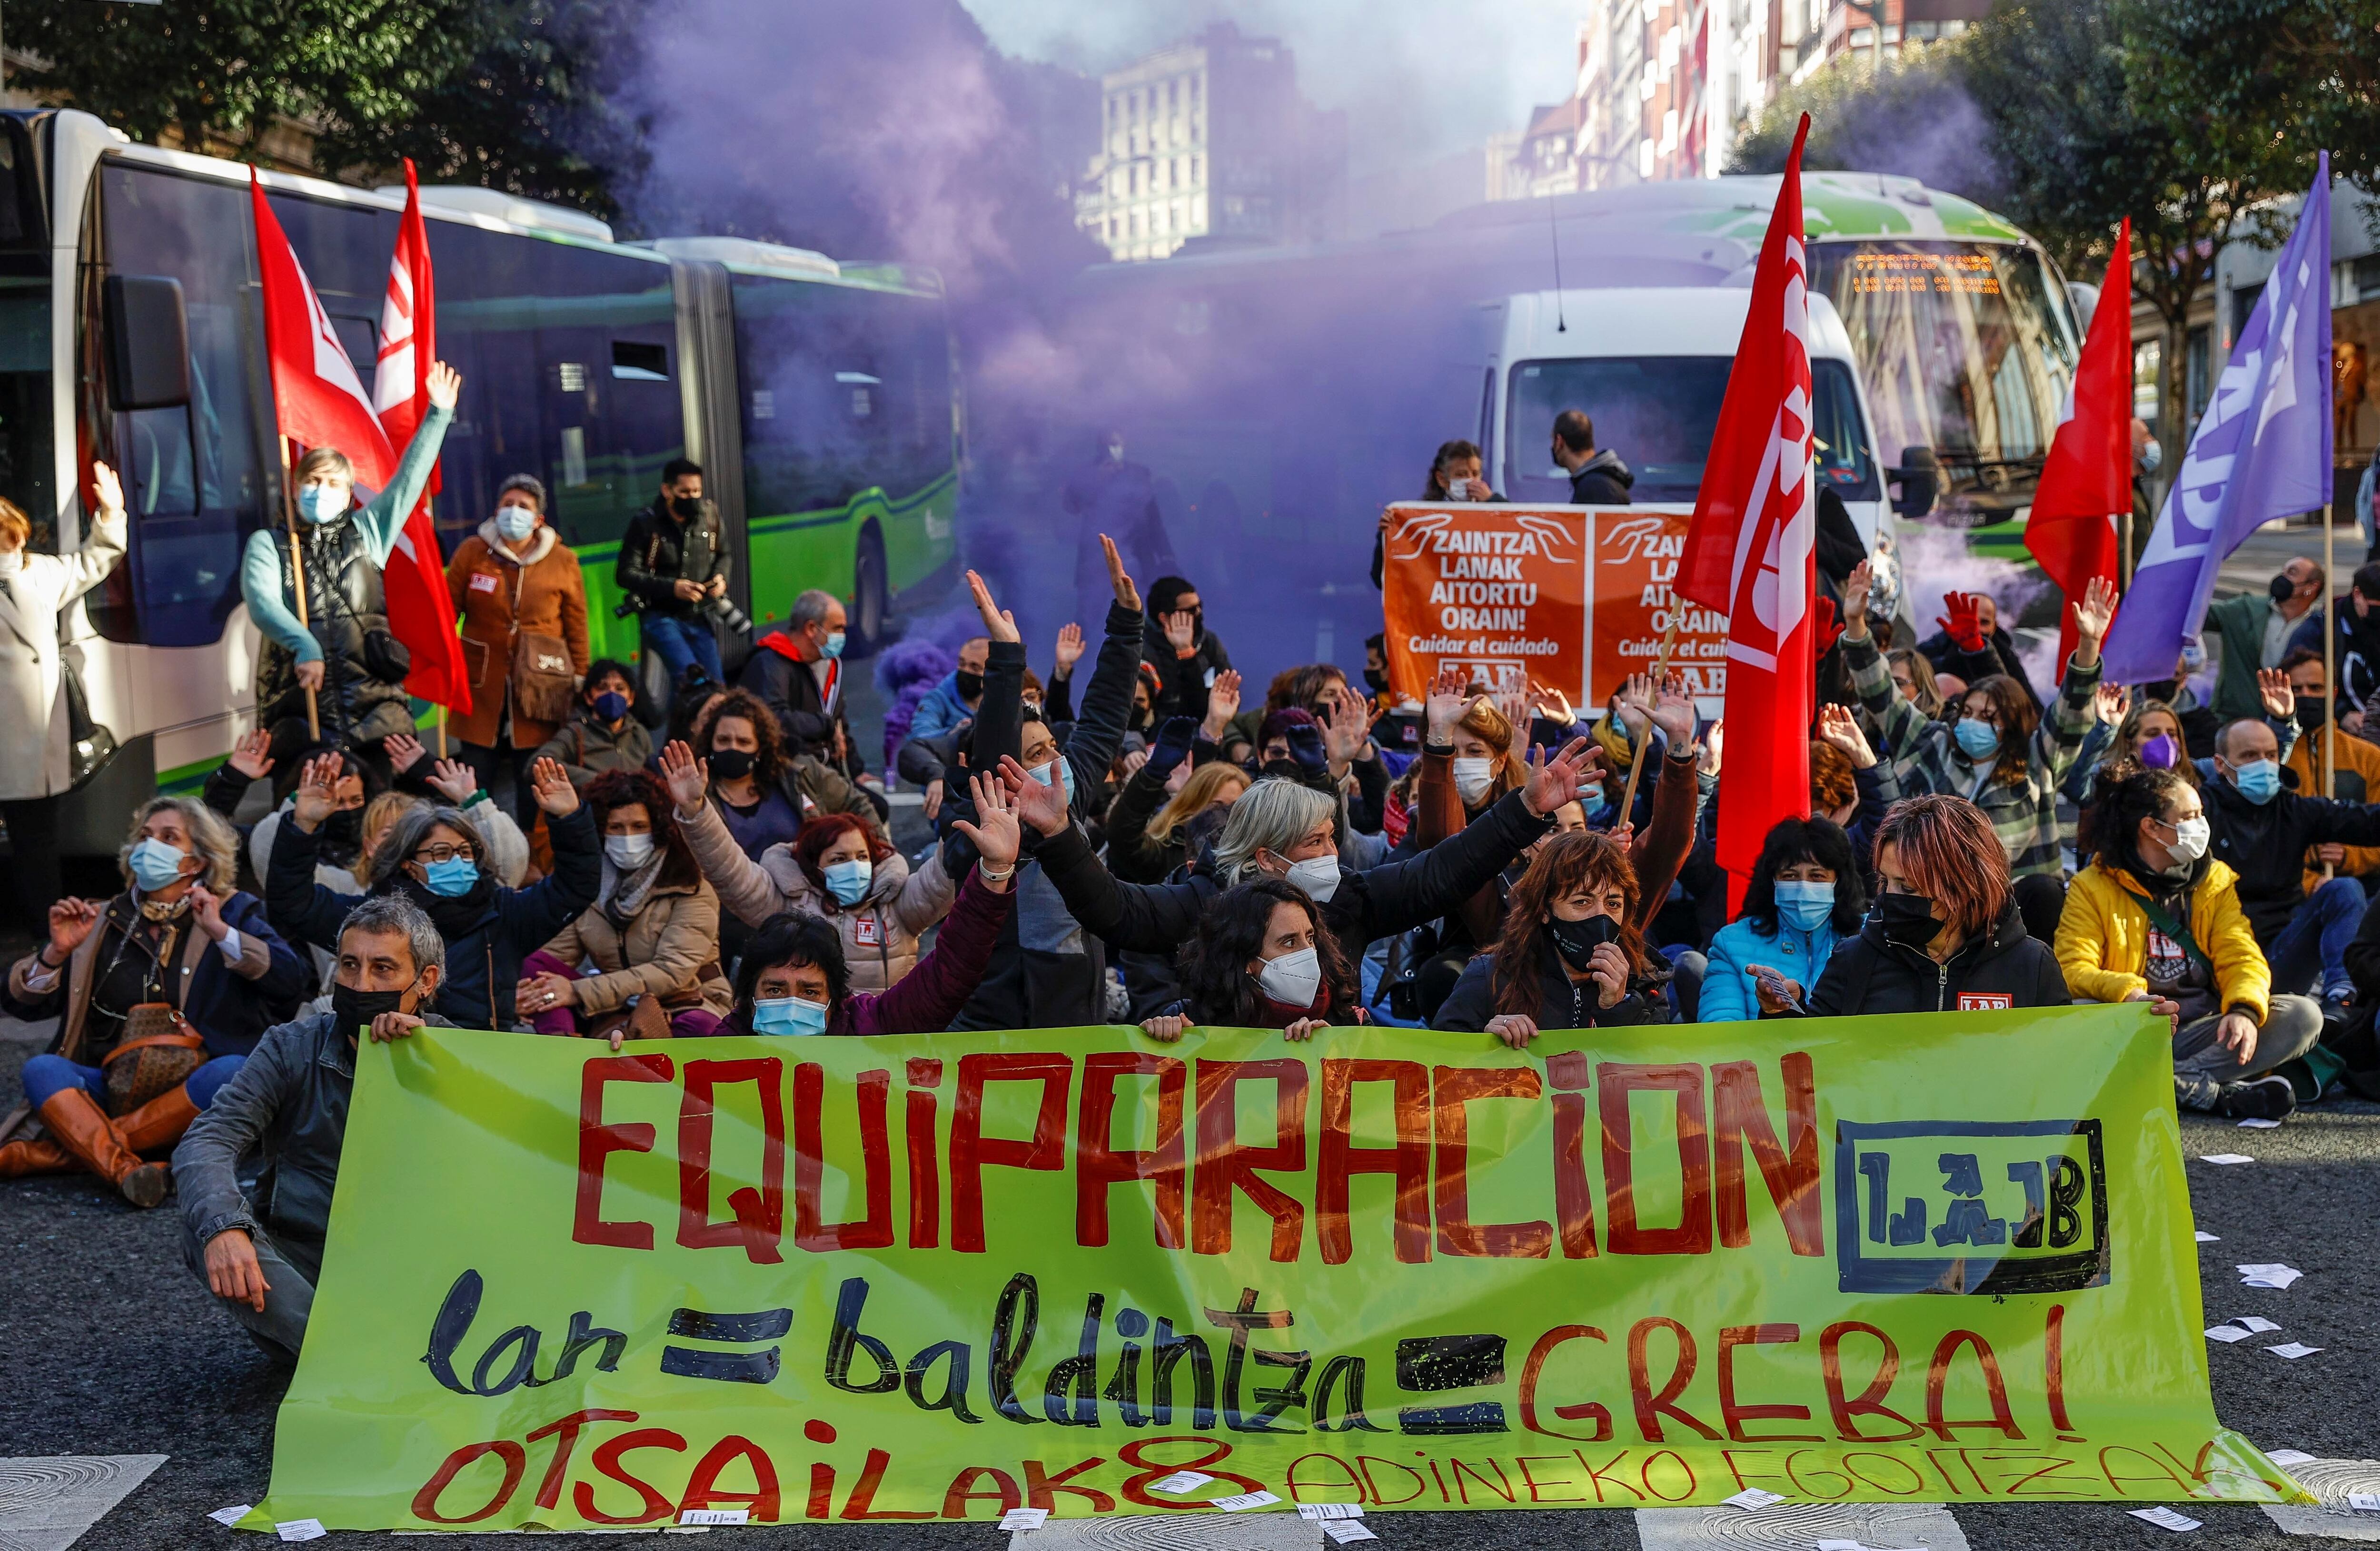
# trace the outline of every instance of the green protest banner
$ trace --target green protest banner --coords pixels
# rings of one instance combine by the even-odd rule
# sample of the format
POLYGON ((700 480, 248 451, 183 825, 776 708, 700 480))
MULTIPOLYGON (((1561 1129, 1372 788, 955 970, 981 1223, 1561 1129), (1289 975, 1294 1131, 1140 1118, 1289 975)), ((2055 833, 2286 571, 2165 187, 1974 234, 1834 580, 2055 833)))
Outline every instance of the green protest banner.
POLYGON ((1482 1036, 1351 1027, 1297 1045, 1267 1032, 1200 1029, 1171 1047, 1118 1028, 862 1039, 697 1039, 628 1046, 444 1030, 363 1051, 312 1326, 279 1422, 271 1496, 248 1523, 313 1518, 334 1529, 989 1519, 1015 1505, 1071 1515, 1266 1510, 1331 1501, 1378 1510, 1710 1504, 1754 1486, 1799 1501, 2302 1500, 2284 1473, 2214 1419, 2164 1021, 2137 1007, 1554 1033, 1518 1053, 1482 1036))

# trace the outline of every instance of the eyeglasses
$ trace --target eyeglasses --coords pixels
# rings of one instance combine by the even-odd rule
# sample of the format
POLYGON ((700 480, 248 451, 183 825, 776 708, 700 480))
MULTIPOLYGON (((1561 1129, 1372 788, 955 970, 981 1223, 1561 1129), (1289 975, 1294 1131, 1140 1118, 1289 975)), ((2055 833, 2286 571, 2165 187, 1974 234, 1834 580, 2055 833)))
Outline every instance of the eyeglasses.
POLYGON ((442 842, 419 849, 413 854, 413 860, 430 864, 445 863, 453 860, 476 861, 476 854, 473 847, 468 843, 449 844, 442 842))

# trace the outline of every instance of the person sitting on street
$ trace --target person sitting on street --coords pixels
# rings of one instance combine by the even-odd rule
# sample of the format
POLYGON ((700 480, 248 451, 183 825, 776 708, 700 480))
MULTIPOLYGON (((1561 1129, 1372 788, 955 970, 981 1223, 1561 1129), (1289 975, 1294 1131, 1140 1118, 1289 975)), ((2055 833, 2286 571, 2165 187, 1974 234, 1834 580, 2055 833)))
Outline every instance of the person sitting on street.
POLYGON ((989 969, 1015 899, 1014 888, 1020 838, 1019 827, 995 777, 978 776, 973 784, 975 821, 953 819, 953 827, 972 843, 977 856, 930 951, 919 958, 909 974, 883 991, 855 990, 837 925, 819 915, 789 912, 771 917, 756 932, 738 966, 733 1010, 719 1032, 723 1035, 798 1036, 862 1036, 941 1032, 951 1025, 989 969))
POLYGON ((761 636, 738 677, 738 686, 757 696, 776 718, 789 753, 820 760, 847 780, 857 782, 867 769, 851 736, 844 710, 846 612, 841 600, 822 589, 810 588, 795 598, 786 624, 761 636))
POLYGON ((2214 854, 2238 874, 2238 896, 2270 966, 2272 985, 2288 993, 2315 992, 2327 1003, 2345 1004, 2354 991, 2343 957, 2368 904, 2362 885, 2350 877, 2334 877, 2308 891, 2308 864, 2329 847, 2380 845, 2380 807, 2311 795, 2285 789, 2279 741, 2265 719, 2228 722, 2216 734, 2212 779, 2202 789, 2214 854))
POLYGON ((105 903, 66 897, 50 906, 48 939, 11 967, 0 1008, 26 1022, 56 1017, 58 1030, 46 1051, 28 1059, 20 1074, 26 1103, 41 1133, 0 1144, 0 1179, 83 1169, 109 1183, 136 1206, 155 1206, 166 1194, 167 1171, 140 1156, 171 1145, 209 1105, 273 1020, 310 991, 308 966, 271 926, 258 899, 235 888, 237 836, 221 817, 193 798, 163 795, 141 805, 119 860, 127 890, 105 903))
POLYGON ((1512 891, 1500 936, 1491 948, 1471 960, 1430 1023, 1435 1030, 1489 1033, 1512 1048, 1524 1048, 1543 1030, 1626 1026, 1668 1021, 1668 1002, 1651 987, 1654 966, 1636 922, 1641 891, 1626 849, 1608 833, 1585 830, 1548 838, 1512 891))
POLYGON ((1217 897, 1199 920, 1196 936, 1180 954, 1179 977, 1185 998, 1173 1007, 1140 1023, 1144 1035, 1172 1043, 1192 1025, 1279 1029, 1289 1041, 1305 1041, 1334 1023, 1365 1023, 1358 975, 1321 921, 1319 911, 1301 889, 1277 878, 1260 878, 1234 887, 1217 897))
POLYGON ((2094 858, 2070 887, 2055 949, 2074 997, 2102 1002, 2144 1001, 2171 1022, 2176 1101, 2180 1109, 2231 1116, 2279 1119, 2296 1108, 2291 1083, 2273 1069, 2303 1055, 2321 1036, 2323 1019, 2317 1004, 2302 995, 2272 995, 2270 971, 2239 898, 2237 873, 2207 854, 2211 835, 2201 792, 2172 769, 2140 769, 2104 794, 2083 839, 2094 858))
POLYGON ((688 746, 674 743, 662 751, 662 776, 692 855, 724 907, 753 928, 785 912, 820 916, 836 927, 855 986, 863 990, 885 990, 910 973, 917 962, 922 935, 948 915, 957 888, 944 870, 939 847, 916 872, 882 834, 854 814, 815 815, 792 840, 772 844, 757 858, 747 855, 705 794, 704 771, 688 746))
POLYGON ((603 658, 590 662, 571 716, 539 750, 539 757, 556 761, 582 792, 600 773, 643 769, 653 759, 651 733, 633 715, 637 691, 634 671, 619 661, 603 658))
MULTIPOLYGON (((400 815, 374 852, 372 897, 395 893, 409 900, 435 924, 446 946, 451 971, 440 979, 437 1007, 465 1027, 512 1029, 522 963, 595 902, 602 878, 601 845, 577 793, 559 766, 542 759, 532 770, 532 788, 552 842, 553 872, 526 888, 506 888, 485 867, 490 843, 475 821, 455 807, 423 806, 400 815)), ((274 924, 296 941, 326 946, 336 943, 354 900, 314 881, 319 827, 331 809, 330 780, 335 769, 328 760, 316 760, 301 775, 295 807, 275 843, 267 874, 267 912, 274 924)))
POLYGON ((1773 970, 1781 981, 1815 986, 1840 943, 1859 932, 1866 907, 1863 871, 1855 861, 1852 840, 1838 825, 1823 818, 1788 818, 1770 829, 1746 890, 1742 915, 1713 937, 1697 1003, 1697 1022, 1717 1023, 1755 1020, 1759 1015, 1757 987, 1750 967, 1756 963, 1773 970))
POLYGON ((854 812, 874 827, 880 820, 862 790, 819 761, 789 753, 773 713, 750 691, 737 689, 715 697, 692 730, 689 747, 700 751, 715 811, 745 854, 756 861, 771 848, 792 842, 810 813, 854 812))
MULTIPOLYGON (((2287 721, 2296 734, 2293 745, 2284 740, 2284 770, 2295 777, 2295 791, 2356 804, 2380 802, 2380 746, 2353 734, 2343 725, 2326 739, 2323 723, 2332 709, 2325 666, 2320 652, 2301 648, 2289 651, 2278 670, 2289 681, 2291 709, 2287 721), (2330 762, 2336 761, 2330 790, 2325 792, 2320 771, 2330 762)), ((2324 842, 2306 857, 2306 891, 2317 891, 2331 876, 2364 879, 2380 876, 2380 849, 2324 842)), ((2277 720, 2268 707, 2267 724, 2277 720)))
POLYGON ((329 1010, 312 1010, 266 1031, 245 1064, 184 1135, 173 1157, 173 1181, 181 1199, 183 1256, 193 1274, 269 1355, 295 1363, 302 1346, 322 1264, 351 1099, 358 1035, 387 1043, 426 1025, 449 1026, 433 1009, 443 977, 445 952, 440 933, 421 909, 399 894, 366 898, 346 915, 336 935, 337 968, 329 1010), (262 1169, 248 1190, 241 1185, 242 1160, 261 1155, 262 1169))
POLYGON ((515 1004, 540 1035, 610 1035, 615 1048, 623 1037, 700 1036, 713 1033, 730 1005, 729 986, 719 963, 719 904, 670 808, 661 780, 647 769, 609 771, 589 783, 581 798, 602 837, 601 883, 594 904, 524 962, 515 1004))
POLYGON ((1199 741, 1184 742, 1183 733, 1191 730, 1185 718, 1170 720, 1161 731, 1148 760, 1128 780, 1110 813, 1106 828, 1109 866, 1120 879, 1143 883, 1160 883, 1190 859, 1184 829, 1188 821, 1214 808, 1227 810, 1248 787, 1252 779, 1244 769, 1218 758, 1194 767, 1193 754, 1199 741))

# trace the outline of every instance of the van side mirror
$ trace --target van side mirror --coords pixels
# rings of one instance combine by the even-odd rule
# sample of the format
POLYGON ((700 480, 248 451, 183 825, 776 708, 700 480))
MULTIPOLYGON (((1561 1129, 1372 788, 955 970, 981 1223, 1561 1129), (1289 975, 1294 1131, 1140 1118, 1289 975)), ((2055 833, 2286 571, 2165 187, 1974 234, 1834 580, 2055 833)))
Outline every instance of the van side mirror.
POLYGON ((1911 446, 1902 448, 1900 465, 1886 471, 1894 490, 1891 503, 1897 515, 1913 519, 1933 511, 1939 493, 1940 472, 1937 455, 1930 446, 1911 446))
POLYGON ((179 281, 169 276, 108 275, 103 285, 103 325, 105 336, 110 408, 118 412, 180 407, 190 402, 189 354, 184 294, 179 281))

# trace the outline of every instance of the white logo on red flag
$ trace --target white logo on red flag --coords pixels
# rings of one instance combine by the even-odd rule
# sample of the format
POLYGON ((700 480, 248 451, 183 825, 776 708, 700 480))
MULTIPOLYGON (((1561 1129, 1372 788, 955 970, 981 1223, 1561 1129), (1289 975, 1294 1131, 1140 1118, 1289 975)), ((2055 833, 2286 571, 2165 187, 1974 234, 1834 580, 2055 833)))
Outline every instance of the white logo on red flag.
POLYGON ((1785 641, 1803 621, 1809 609, 1808 560, 1815 544, 1815 489, 1808 477, 1813 438, 1803 245, 1790 236, 1784 245, 1786 271, 1781 328, 1783 394, 1738 533, 1730 585, 1730 659, 1766 669, 1775 669, 1785 641))

